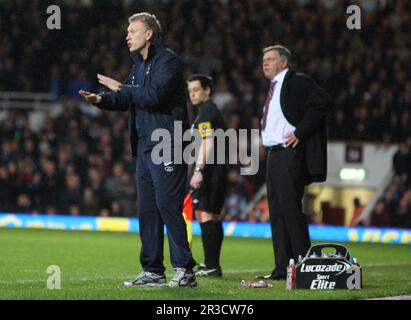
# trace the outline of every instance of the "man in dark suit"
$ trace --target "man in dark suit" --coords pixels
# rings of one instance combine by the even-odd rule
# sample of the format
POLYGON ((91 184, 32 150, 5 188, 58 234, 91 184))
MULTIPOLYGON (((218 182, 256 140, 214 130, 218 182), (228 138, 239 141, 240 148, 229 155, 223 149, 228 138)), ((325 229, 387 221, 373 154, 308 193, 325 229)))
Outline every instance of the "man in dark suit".
POLYGON ((272 238, 275 257, 275 267, 270 275, 256 277, 260 279, 282 280, 286 278, 286 268, 290 259, 296 260, 299 255, 305 255, 310 246, 310 242, 307 219, 302 210, 302 201, 305 185, 315 181, 324 181, 326 177, 326 118, 330 104, 330 97, 309 75, 297 73, 290 68, 290 51, 281 45, 269 46, 263 50, 263 72, 270 81, 270 86, 264 106, 261 124, 262 143, 267 151, 267 159, 266 182, 272 233, 272 238))

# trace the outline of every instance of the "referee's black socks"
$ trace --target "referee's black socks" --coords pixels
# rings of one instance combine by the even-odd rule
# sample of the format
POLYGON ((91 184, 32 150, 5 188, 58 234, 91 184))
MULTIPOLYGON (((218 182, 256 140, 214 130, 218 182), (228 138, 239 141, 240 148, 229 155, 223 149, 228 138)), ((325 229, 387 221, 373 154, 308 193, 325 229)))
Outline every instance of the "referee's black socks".
POLYGON ((221 221, 215 222, 211 220, 200 224, 201 230, 201 234, 204 252, 204 262, 207 268, 211 269, 220 267, 220 256, 224 233, 221 221))

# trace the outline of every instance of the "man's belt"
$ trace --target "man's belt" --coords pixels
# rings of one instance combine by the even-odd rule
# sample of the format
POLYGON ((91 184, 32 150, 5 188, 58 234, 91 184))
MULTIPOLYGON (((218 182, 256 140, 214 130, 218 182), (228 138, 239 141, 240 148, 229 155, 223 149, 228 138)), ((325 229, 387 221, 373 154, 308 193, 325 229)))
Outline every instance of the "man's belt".
POLYGON ((265 147, 267 151, 274 152, 285 150, 287 148, 282 144, 278 144, 276 145, 265 147))

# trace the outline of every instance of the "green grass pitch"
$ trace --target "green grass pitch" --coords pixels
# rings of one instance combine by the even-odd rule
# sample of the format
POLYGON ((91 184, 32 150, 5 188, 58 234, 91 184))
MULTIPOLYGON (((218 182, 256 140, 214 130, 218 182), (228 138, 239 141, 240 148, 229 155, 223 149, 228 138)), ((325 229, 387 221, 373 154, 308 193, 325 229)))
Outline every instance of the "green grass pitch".
MULTIPOLYGON (((8 229, 0 229, 0 299, 188 299, 363 299, 363 298, 411 294, 411 247, 406 245, 356 244, 350 243, 346 244, 352 254, 363 267, 363 290, 314 291, 306 290, 285 291, 285 281, 274 282, 274 288, 247 289, 240 286, 241 279, 252 279, 255 275, 269 273, 273 263, 271 239, 236 238, 226 237, 223 244, 222 261, 224 276, 220 279, 200 278, 198 288, 142 287, 123 287, 123 280, 134 278, 141 270, 139 262, 139 251, 140 243, 138 234, 126 233, 8 229), (48 265, 58 265, 61 270, 61 290, 47 290, 47 269, 48 265)), ((202 262, 201 238, 194 237, 193 252, 197 261, 202 262)), ((169 280, 173 274, 169 261, 168 245, 165 241, 165 262, 167 276, 169 280)))

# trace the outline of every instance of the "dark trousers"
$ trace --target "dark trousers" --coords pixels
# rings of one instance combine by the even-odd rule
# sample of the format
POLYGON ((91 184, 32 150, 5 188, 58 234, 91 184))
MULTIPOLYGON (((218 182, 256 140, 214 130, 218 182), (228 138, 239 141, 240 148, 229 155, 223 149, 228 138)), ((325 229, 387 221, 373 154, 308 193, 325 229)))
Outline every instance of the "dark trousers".
POLYGON ((189 248, 187 237, 186 225, 182 215, 182 209, 187 177, 187 168, 185 164, 172 164, 166 167, 162 164, 157 165, 152 162, 150 152, 140 152, 141 148, 139 145, 139 152, 137 160, 137 187, 139 214, 139 220, 140 236, 142 243, 140 261, 144 271, 163 273, 165 269, 163 262, 164 230, 164 225, 166 225, 169 244, 172 268, 182 267, 188 269, 192 269, 196 264, 189 248))
POLYGON ((271 224, 273 245, 275 260, 275 268, 272 274, 285 275, 287 266, 291 257, 297 261, 298 255, 304 256, 310 247, 310 243, 307 218, 302 211, 302 201, 306 178, 306 172, 304 164, 303 151, 301 147, 291 148, 292 147, 277 151, 268 151, 266 176, 268 201, 271 224))

